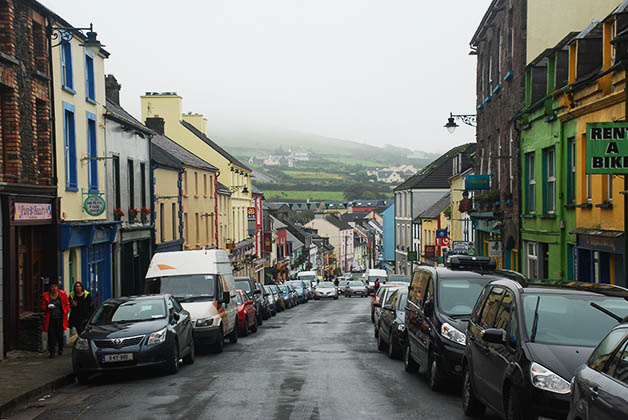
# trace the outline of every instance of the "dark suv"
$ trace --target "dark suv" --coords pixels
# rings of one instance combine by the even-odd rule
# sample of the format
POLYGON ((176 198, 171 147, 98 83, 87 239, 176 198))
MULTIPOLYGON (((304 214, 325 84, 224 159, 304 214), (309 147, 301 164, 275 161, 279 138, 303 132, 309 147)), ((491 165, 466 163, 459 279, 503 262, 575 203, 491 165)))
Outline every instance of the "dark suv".
POLYGON ((263 311, 263 304, 264 297, 260 289, 256 288, 252 280, 248 277, 235 277, 236 288, 245 291, 253 297, 255 307, 257 315, 257 321, 258 325, 262 325, 263 321, 262 315, 263 311))
POLYGON ((460 380, 462 372, 462 361, 466 339, 465 332, 474 306, 485 285, 494 280, 508 278, 515 278, 525 281, 524 277, 517 273, 495 269, 495 261, 486 257, 455 256, 449 259, 447 268, 421 267, 415 270, 409 287, 407 303, 405 307, 406 341, 403 355, 405 370, 410 373, 416 372, 422 366, 426 373, 425 378, 431 389, 437 390, 452 379, 460 380))
POLYGON ((481 416, 488 406, 507 419, 564 418, 568 415, 571 388, 570 383, 578 367, 587 360, 604 335, 618 323, 610 314, 620 317, 628 315, 628 289, 611 285, 573 282, 557 285, 536 283, 524 284, 509 280, 498 280, 486 286, 477 302, 467 332, 467 343, 464 354, 463 409, 468 416, 481 416))

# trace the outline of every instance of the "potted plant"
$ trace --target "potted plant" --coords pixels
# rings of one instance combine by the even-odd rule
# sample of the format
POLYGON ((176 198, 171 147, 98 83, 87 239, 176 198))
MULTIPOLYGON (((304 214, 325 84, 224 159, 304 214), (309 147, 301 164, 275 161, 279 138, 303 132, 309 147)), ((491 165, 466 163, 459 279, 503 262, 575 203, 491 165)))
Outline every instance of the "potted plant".
POLYGON ((148 218, 151 212, 151 210, 144 206, 140 209, 140 213, 141 219, 142 224, 148 224, 148 218))
POLYGON ((129 223, 132 224, 136 222, 137 216, 139 212, 139 210, 133 208, 129 208, 129 223))
POLYGON ((120 208, 115 208, 113 213, 115 222, 116 221, 120 221, 122 217, 126 216, 125 215, 124 211, 120 208))

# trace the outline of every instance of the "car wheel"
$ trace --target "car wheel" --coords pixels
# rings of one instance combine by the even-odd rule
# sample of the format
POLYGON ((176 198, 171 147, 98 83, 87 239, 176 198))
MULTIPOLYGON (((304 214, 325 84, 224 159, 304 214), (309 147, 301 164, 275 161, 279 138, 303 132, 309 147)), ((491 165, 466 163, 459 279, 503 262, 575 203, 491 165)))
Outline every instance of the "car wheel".
POLYGON ((237 315, 236 314, 236 318, 234 320, 234 327, 232 331, 229 335, 228 337, 231 344, 233 344, 237 343, 238 339, 237 317, 237 315))
POLYGON ((168 368, 168 370, 167 368, 169 374, 174 374, 178 373, 179 367, 179 356, 178 342, 176 341, 175 340, 172 355, 169 361, 168 368))
POLYGON ((471 373, 467 367, 464 372, 463 380, 462 399, 463 409, 466 416, 477 418, 483 416, 486 410, 486 406, 477 399, 472 388, 471 373))
POLYGON ((371 321, 373 324, 375 320, 374 317, 374 311, 371 311, 371 321))
POLYGON ((404 368, 406 372, 411 373, 415 373, 418 371, 419 367, 418 363, 416 363, 412 357, 409 343, 406 342, 406 343, 404 351, 404 368))
POLYGON ((338 300, 338 296, 334 296, 333 300, 334 298, 334 300, 338 300))
POLYGON ((382 337, 382 333, 378 334, 377 342, 378 350, 382 351, 386 349, 386 344, 383 340, 382 337))
POLYGON ((188 365, 190 365, 194 363, 195 353, 195 349, 194 340, 191 340, 190 349, 189 353, 184 357, 183 362, 188 365))
POLYGON ((245 323, 244 327, 241 331, 241 336, 244 337, 248 336, 249 334, 249 321, 248 314, 245 319, 245 323))
POLYGON ((431 350, 428 355, 428 361, 425 378, 428 385, 433 391, 439 391, 442 387, 443 384, 442 375, 440 372, 440 368, 431 350))
POLYGON ((257 317, 255 317, 255 321, 253 327, 252 325, 251 330, 254 334, 255 333, 258 331, 258 322, 257 317))
POLYGON ((263 323, 263 318, 261 314, 261 311, 259 317, 257 317, 257 320, 256 325, 260 325, 260 327, 263 323))
POLYGON ((224 347, 224 334, 221 326, 219 330, 219 334, 215 343, 213 346, 213 349, 214 353, 220 353, 223 351, 224 347))
POLYGON ((392 359, 397 359, 398 357, 398 350, 395 348, 392 334, 392 330, 390 333, 389 331, 388 342, 388 357, 392 359))
POLYGON ((537 417, 530 416, 526 411, 526 409, 522 403, 520 397, 515 391, 512 387, 507 390, 508 399, 507 406, 505 410, 507 420, 530 420, 537 417))
POLYGON ((79 384, 84 385, 88 385, 89 381, 89 376, 85 374, 75 374, 76 378, 79 384))

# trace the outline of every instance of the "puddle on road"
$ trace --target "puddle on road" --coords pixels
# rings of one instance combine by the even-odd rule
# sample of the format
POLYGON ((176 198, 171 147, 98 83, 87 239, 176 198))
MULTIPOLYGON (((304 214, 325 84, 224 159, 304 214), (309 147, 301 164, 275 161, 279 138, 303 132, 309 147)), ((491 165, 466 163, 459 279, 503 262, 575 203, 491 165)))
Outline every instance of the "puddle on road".
POLYGON ((310 322, 306 322, 306 324, 311 325, 317 325, 324 324, 328 324, 328 322, 326 321, 312 321, 310 322))

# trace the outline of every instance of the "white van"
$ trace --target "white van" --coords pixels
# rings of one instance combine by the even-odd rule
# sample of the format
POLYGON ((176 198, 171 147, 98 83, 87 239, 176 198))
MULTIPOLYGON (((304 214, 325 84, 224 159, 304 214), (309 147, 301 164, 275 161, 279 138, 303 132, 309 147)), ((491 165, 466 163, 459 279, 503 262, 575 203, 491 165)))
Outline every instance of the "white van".
POLYGON ((369 289, 373 289, 376 280, 379 279, 380 284, 386 283, 388 276, 386 270, 380 269, 368 269, 363 275, 362 279, 369 289))
POLYGON ((297 274, 297 279, 306 282, 306 284, 309 284, 313 286, 311 287, 316 287, 318 278, 318 275, 316 271, 302 271, 297 274))
POLYGON ((199 345, 211 345, 216 352, 222 352, 225 337, 229 337, 231 343, 237 342, 237 303, 235 297, 236 288, 228 255, 225 250, 189 250, 170 252, 156 253, 152 259, 145 278, 145 292, 149 294, 171 294, 190 314, 192 320, 195 343, 199 345))

